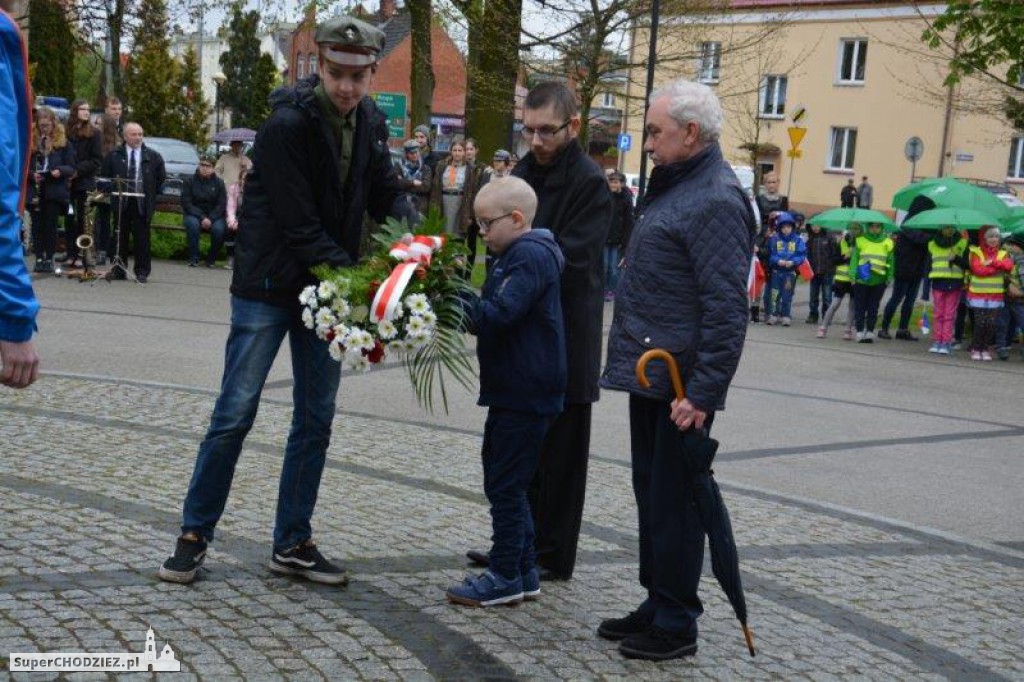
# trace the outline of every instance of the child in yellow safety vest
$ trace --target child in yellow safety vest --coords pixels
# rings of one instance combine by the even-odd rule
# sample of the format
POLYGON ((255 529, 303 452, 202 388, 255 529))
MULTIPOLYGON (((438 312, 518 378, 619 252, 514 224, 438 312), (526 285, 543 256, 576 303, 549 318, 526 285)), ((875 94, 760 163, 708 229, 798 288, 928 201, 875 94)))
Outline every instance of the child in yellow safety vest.
POLYGON ((974 331, 971 347, 971 360, 989 361, 993 359, 988 348, 994 343, 998 317, 1004 304, 1005 283, 1006 275, 1013 270, 1013 262, 1008 253, 1000 247, 1001 236, 998 227, 989 227, 980 229, 979 245, 969 247, 970 278, 967 289, 967 301, 974 314, 974 331))
POLYGON ((852 279, 850 269, 850 263, 855 241, 862 233, 862 226, 857 223, 850 223, 847 232, 839 243, 835 276, 832 286, 832 300, 817 331, 817 338, 825 338, 829 328, 845 297, 849 297, 849 302, 847 307, 846 326, 843 336, 843 340, 853 340, 853 322, 852 279))
POLYGON ((966 259, 963 257, 967 249, 967 240, 961 236, 953 226, 945 226, 935 235, 927 245, 930 262, 929 278, 931 286, 934 317, 933 333, 934 341, 928 352, 946 355, 950 355, 952 348, 954 323, 964 284, 966 259))
POLYGON ((867 226, 866 231, 855 240, 855 246, 851 257, 850 270, 853 282, 853 294, 855 309, 855 324, 857 332, 857 341, 861 343, 873 343, 880 302, 888 283, 892 280, 894 270, 893 265, 895 244, 892 239, 885 235, 881 224, 872 223, 867 226))

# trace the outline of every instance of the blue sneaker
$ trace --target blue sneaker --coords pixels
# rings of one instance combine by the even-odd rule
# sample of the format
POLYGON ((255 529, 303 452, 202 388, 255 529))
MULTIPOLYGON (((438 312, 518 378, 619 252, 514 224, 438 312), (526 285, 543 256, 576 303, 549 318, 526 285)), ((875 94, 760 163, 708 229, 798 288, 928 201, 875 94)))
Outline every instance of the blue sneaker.
POLYGON ((535 566, 527 572, 522 574, 522 578, 523 596, 526 601, 534 601, 538 600, 541 594, 540 581, 540 574, 539 569, 535 566))
POLYGON ((484 607, 499 605, 516 605, 522 601, 524 596, 522 579, 518 577, 513 580, 507 580, 488 570, 478 576, 467 576, 461 584, 450 585, 445 594, 450 602, 471 606, 484 607))

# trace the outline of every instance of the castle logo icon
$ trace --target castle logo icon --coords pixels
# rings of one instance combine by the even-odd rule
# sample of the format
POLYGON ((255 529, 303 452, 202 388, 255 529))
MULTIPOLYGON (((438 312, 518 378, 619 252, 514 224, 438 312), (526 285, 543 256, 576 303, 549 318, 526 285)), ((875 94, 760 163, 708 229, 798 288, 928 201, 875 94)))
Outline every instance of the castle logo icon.
POLYGON ((12 653, 9 660, 9 668, 11 672, 26 671, 30 672, 53 671, 97 671, 120 672, 130 671, 181 672, 181 664, 170 645, 166 643, 158 656, 155 634, 152 628, 148 628, 144 651, 140 653, 22 653, 12 653))
POLYGON ((141 662, 145 670, 175 672, 180 672, 181 666, 181 662, 177 660, 174 652, 169 644, 165 644, 159 656, 156 655, 156 648, 155 635, 153 629, 149 628, 147 635, 145 649, 141 662))

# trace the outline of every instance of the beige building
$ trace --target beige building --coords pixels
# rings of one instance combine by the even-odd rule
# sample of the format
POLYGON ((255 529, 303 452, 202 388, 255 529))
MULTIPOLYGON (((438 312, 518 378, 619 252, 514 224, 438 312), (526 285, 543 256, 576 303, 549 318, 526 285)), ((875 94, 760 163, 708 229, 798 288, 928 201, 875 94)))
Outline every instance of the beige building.
MULTIPOLYGON (((840 189, 852 178, 857 185, 867 175, 874 188, 873 208, 888 209, 891 196, 912 177, 946 175, 1005 183, 1024 196, 1024 135, 1014 132, 1001 111, 1005 88, 972 78, 952 90, 943 85, 949 53, 931 50, 920 41, 927 20, 944 11, 945 3, 831 0, 774 2, 770 0, 733 0, 729 12, 700 18, 663 17, 659 27, 656 85, 681 76, 707 83, 717 90, 726 112, 721 144, 725 157, 737 165, 753 165, 779 173, 783 193, 789 188, 791 203, 808 211, 839 205, 840 189), (806 129, 796 160, 787 156, 794 116, 802 112, 799 126, 806 129), (910 138, 919 138, 924 151, 914 167, 904 154, 910 138)), ((628 115, 627 126, 636 141, 624 161, 628 172, 639 172, 641 116, 628 115)), ((642 75, 633 74, 630 95, 642 98, 642 75)), ((647 51, 646 33, 638 30, 634 50, 647 51)))

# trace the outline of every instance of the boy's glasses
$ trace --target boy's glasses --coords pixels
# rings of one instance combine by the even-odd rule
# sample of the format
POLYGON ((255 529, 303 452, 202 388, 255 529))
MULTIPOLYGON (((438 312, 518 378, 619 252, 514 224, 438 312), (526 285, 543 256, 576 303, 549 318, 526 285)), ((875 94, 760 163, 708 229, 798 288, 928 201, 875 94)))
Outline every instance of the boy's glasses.
POLYGON ((510 212, 497 217, 489 219, 477 218, 476 222, 481 231, 488 231, 492 225, 494 223, 502 219, 512 216, 514 212, 510 212))
POLYGON ((571 119, 567 119, 560 127, 548 127, 536 129, 524 126, 521 130, 522 136, 528 140, 532 140, 535 135, 543 141, 549 141, 554 138, 557 134, 566 128, 571 123, 571 119))

